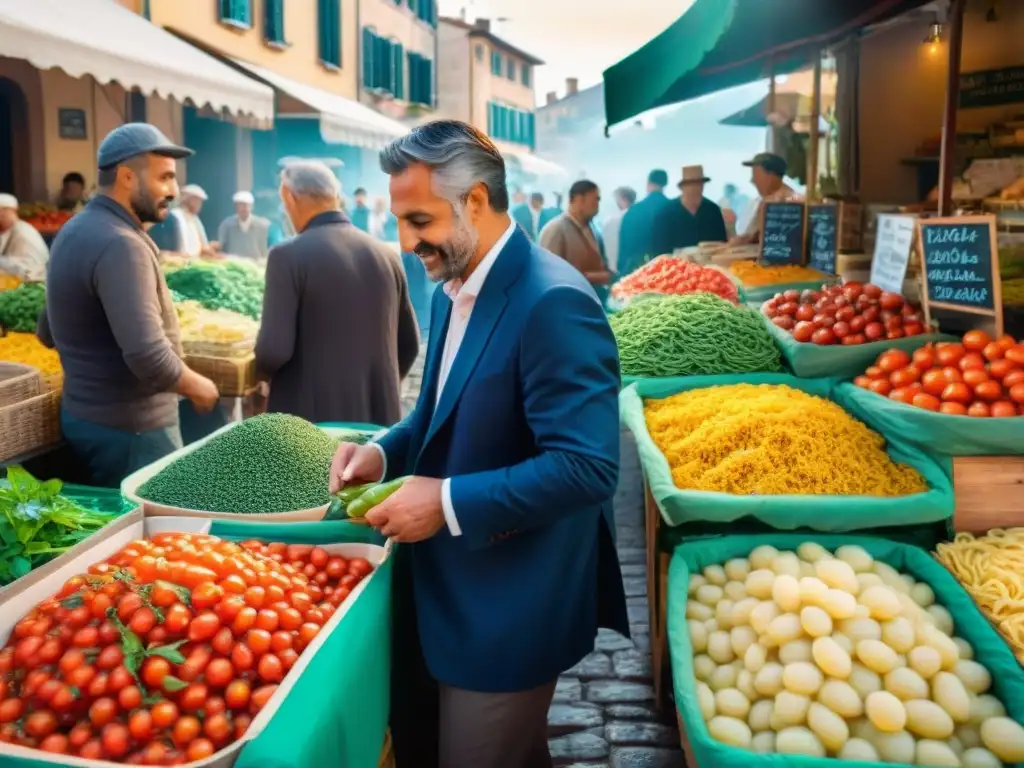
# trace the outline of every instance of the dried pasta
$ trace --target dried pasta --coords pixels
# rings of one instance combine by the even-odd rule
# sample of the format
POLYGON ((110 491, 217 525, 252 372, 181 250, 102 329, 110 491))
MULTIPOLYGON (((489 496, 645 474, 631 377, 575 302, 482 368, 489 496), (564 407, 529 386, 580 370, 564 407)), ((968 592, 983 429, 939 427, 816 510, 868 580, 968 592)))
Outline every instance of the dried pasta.
POLYGON ((739 384, 694 390, 645 403, 646 423, 651 436, 668 461, 678 488, 734 494, 788 495, 903 496, 928 490, 922 475, 910 466, 893 462, 884 450, 885 440, 830 401, 784 385, 739 384))
POLYGON ((825 281, 827 276, 814 269, 797 265, 764 266, 755 261, 748 260, 734 262, 730 267, 731 273, 740 280, 743 285, 749 287, 755 287, 787 283, 795 283, 825 281))
POLYGON ((961 583, 980 608, 996 626, 1011 647, 1020 663, 1024 665, 1024 527, 1007 529, 993 529, 983 536, 966 533, 958 533, 953 542, 938 544, 935 556, 961 583))

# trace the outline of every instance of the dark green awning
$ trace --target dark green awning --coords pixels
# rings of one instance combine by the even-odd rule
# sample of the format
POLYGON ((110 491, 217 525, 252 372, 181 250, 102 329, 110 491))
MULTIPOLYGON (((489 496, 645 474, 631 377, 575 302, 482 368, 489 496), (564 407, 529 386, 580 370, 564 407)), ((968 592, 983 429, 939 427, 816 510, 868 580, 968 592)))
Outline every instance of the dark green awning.
POLYGON ((684 101, 779 74, 789 74, 812 64, 823 48, 858 30, 926 4, 928 0, 696 0, 689 10, 653 40, 604 72, 606 124, 611 126, 654 108, 684 101))

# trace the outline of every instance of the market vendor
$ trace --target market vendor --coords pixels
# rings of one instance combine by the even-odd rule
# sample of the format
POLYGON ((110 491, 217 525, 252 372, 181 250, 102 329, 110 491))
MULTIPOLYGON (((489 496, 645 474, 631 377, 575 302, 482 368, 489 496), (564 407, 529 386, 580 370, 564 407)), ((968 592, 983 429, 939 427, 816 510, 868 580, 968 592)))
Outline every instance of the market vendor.
POLYGON ((0 194, 0 271, 14 276, 24 282, 45 280, 49 251, 41 234, 32 226, 19 218, 18 212, 19 202, 12 194, 0 194))
POLYGON ((251 192, 244 190, 235 193, 232 199, 236 213, 224 220, 219 226, 218 235, 219 248, 222 253, 264 262, 268 256, 270 220, 252 213, 255 199, 251 192))
POLYGON ((199 215, 204 203, 208 200, 208 196, 204 189, 196 184, 188 184, 181 188, 179 204, 170 210, 170 215, 176 220, 180 233, 183 253, 191 258, 205 257, 210 258, 217 256, 217 248, 208 239, 205 227, 199 215))
POLYGON ((534 245, 510 217, 504 160, 490 139, 471 126, 454 120, 423 124, 381 151, 381 168, 390 175, 391 208, 399 219, 402 249, 418 254, 430 278, 444 287, 434 292, 430 341, 421 397, 414 411, 375 444, 339 446, 331 470, 332 487, 412 474, 392 496, 368 512, 366 520, 399 543, 394 571, 392 732, 397 765, 419 768, 539 768, 552 765, 547 740, 547 714, 559 675, 592 651, 599 625, 626 631, 625 599, 611 532, 612 501, 619 471, 618 364, 615 340, 602 307, 580 270, 534 245))
POLYGON ((158 248, 144 232, 144 225, 164 220, 177 193, 176 160, 191 156, 193 151, 172 143, 156 126, 131 122, 114 129, 98 148, 99 193, 60 230, 53 247, 49 269, 46 310, 40 319, 39 338, 58 350, 64 372, 61 418, 62 431, 78 459, 89 468, 94 485, 118 487, 125 476, 183 446, 178 417, 178 395, 188 398, 200 412, 209 412, 219 401, 215 384, 192 370, 182 361, 177 318, 158 260, 158 248))
POLYGON ((705 175, 702 165, 684 166, 679 184, 680 196, 658 211, 654 218, 652 238, 656 254, 671 254, 677 249, 693 247, 703 242, 725 242, 727 238, 726 224, 720 206, 704 196, 705 185, 711 180, 705 175))
POLYGON ((758 154, 751 160, 742 164, 752 168, 752 182, 759 194, 744 232, 729 242, 734 245, 746 245, 760 242, 760 235, 762 212, 764 202, 777 202, 798 199, 799 194, 784 182, 787 168, 787 164, 784 158, 774 153, 765 152, 758 154))
POLYGON ((55 203, 58 210, 76 213, 84 206, 87 201, 85 193, 85 180, 83 175, 76 171, 66 173, 62 180, 61 189, 55 203))
POLYGON ((314 422, 358 422, 389 426, 401 420, 400 380, 409 373, 419 352, 419 333, 406 278, 398 256, 389 246, 358 230, 339 209, 340 185, 334 173, 320 161, 296 161, 283 169, 280 193, 298 236, 272 248, 267 264, 262 320, 255 350, 257 371, 270 381, 268 411, 293 414, 314 422))

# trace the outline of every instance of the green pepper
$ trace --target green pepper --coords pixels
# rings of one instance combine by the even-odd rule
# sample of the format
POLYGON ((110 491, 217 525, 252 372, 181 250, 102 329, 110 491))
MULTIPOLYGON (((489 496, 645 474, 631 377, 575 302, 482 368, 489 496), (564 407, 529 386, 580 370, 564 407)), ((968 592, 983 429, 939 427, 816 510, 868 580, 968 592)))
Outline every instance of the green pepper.
POLYGON ((403 477, 388 482, 374 485, 364 492, 356 499, 347 505, 346 512, 350 518, 363 518, 369 510, 381 503, 400 488, 407 478, 403 477))
POLYGON ((345 504, 348 504, 360 497, 364 493, 377 485, 376 483, 366 483, 361 485, 347 486, 338 491, 336 495, 339 500, 345 504))

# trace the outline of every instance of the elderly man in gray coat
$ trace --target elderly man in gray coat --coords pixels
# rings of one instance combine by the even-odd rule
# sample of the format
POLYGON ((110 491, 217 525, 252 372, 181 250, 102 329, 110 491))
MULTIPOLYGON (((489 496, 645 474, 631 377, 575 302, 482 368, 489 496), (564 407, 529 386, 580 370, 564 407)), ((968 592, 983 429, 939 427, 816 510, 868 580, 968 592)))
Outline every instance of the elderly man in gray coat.
POLYGON ((239 191, 232 197, 236 213, 223 221, 219 226, 218 239, 221 253, 247 258, 261 262, 268 258, 270 220, 253 214, 254 197, 250 191, 239 191))
POLYGON ((419 351, 418 327, 399 254, 356 228, 340 209, 340 184, 331 170, 319 161, 300 161, 283 169, 280 194, 297 236, 270 249, 261 327, 255 351, 257 368, 270 383, 268 411, 294 414, 314 422, 347 421, 389 426, 401 419, 400 382, 409 372, 419 351))

